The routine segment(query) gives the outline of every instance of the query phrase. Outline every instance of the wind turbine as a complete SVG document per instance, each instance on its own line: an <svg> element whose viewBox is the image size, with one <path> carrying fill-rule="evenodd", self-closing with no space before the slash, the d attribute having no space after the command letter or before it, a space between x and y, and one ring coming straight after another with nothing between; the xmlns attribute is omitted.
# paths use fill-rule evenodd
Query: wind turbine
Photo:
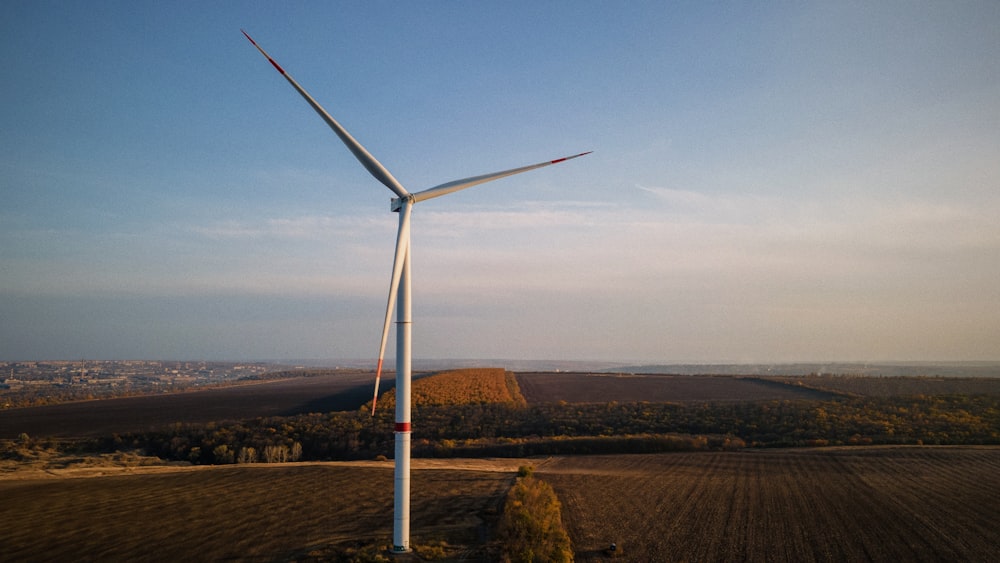
<svg viewBox="0 0 1000 563"><path fill-rule="evenodd" d="M397 305L396 362L396 408L394 432L395 456L394 487L394 519L393 552L409 552L410 443L411 321L410 226L410 216L413 205L419 202L448 194L483 183L559 163L585 155L589 152L498 172L452 181L414 193L407 191L380 162L376 159L356 140L276 62L245 31L240 30L252 44L295 89L328 125L372 176L388 188L397 196L391 200L391 210L400 214L390 286L378 355L372 411L374 415L384 355L394 303Z"/></svg>

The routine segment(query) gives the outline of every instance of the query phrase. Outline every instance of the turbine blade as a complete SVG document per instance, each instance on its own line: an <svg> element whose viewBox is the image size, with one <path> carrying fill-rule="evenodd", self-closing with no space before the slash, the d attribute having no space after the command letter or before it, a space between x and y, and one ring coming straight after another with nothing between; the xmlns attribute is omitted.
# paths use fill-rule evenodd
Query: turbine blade
<svg viewBox="0 0 1000 563"><path fill-rule="evenodd" d="M414 203L441 196L480 184L517 174L563 162L589 154L593 151L583 153L527 166L448 182L413 194Z"/></svg>
<svg viewBox="0 0 1000 563"><path fill-rule="evenodd" d="M400 213L400 219L395 251L392 274L378 356L375 387L373 399L372 416L374 416L384 356L393 310L398 292L404 262L408 259L410 239L410 227L409 223L412 205L408 200L404 200Z"/></svg>
<svg viewBox="0 0 1000 563"><path fill-rule="evenodd" d="M314 99L276 62L268 55L266 51L253 40L246 31L240 30L245 36L272 65L298 92L331 128L353 154L358 161L377 179L401 198L406 198L409 194L384 166L376 159L356 140Z"/></svg>

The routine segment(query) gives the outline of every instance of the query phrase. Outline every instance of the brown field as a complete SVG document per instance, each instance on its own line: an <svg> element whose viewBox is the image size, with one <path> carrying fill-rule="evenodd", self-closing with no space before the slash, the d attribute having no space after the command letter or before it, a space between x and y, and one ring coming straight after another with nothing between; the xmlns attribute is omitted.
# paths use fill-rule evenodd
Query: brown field
<svg viewBox="0 0 1000 563"><path fill-rule="evenodd" d="M161 395L95 400L34 407L0 410L0 439L13 439L23 432L33 437L55 436L72 437L141 431L178 422L203 423L214 421L249 419L262 416L282 416L313 412L357 409L370 400L374 383L374 373L346 373L281 379L235 386ZM383 381L383 389L388 390L395 384L391 377Z"/></svg>
<svg viewBox="0 0 1000 563"><path fill-rule="evenodd" d="M983 377L969 378L947 377L876 377L829 375L809 375L800 377L768 377L766 380L831 392L860 396L884 397L909 395L970 394L1000 394L1000 378Z"/></svg>
<svg viewBox="0 0 1000 563"><path fill-rule="evenodd" d="M16 439L22 432L36 438L53 437L71 438L143 431L178 423L201 423L357 409L370 401L374 374L352 372L274 380L237 386L161 395L110 399L0 410L0 440ZM800 399L828 400L838 395L882 396L951 393L977 393L1000 394L1000 378L942 378L819 376L762 378L730 376L627 375L575 373L517 373L516 384L527 403L566 402L570 403L619 402L719 402ZM500 369L477 369L443 373L422 382L428 374L415 375L414 404L430 404L436 401L481 402L518 400L510 386L501 387ZM391 376L382 379L383 406L389 409L394 382ZM460 399L441 398L443 388ZM436 382L441 389L432 389Z"/></svg>
<svg viewBox="0 0 1000 563"><path fill-rule="evenodd" d="M578 561L605 560L604 548L616 541L623 561L994 561L1000 540L1000 448L944 447L896 447L681 453L642 455L558 457L534 461L537 477L553 486L563 505L562 512ZM89 478L73 472L17 473L0 476L0 539L5 559L21 561L77 560L242 560L279 561L326 558L344 546L390 544L392 519L392 471L389 463L366 462L185 468L88 469ZM497 560L489 539L500 502L522 460L414 460L412 539L415 546L447 544L448 560Z"/></svg>
<svg viewBox="0 0 1000 563"><path fill-rule="evenodd" d="M626 375L615 374L565 373L518 373L517 378L521 391L528 403L539 403L565 401L570 403L647 401L652 402L704 402L797 399L830 399L832 393L763 380L726 376Z"/></svg>
<svg viewBox="0 0 1000 563"><path fill-rule="evenodd" d="M1000 540L1000 448L928 448L908 447L659 454L655 455L574 457L555 459L539 466L536 475L553 485L563 505L563 517L573 542L577 561L604 560L603 549L615 541L627 561L995 561Z"/></svg>
<svg viewBox="0 0 1000 563"><path fill-rule="evenodd" d="M283 561L306 558L309 553L327 558L339 548L359 544L392 545L392 462L354 464L221 466L180 469L160 468L157 472L129 474L108 469L109 475L86 477L10 474L0 478L0 559L11 561L215 561L226 560ZM496 518L502 497L513 482L515 470L507 460L497 465L465 460L466 470L419 469L417 462L412 477L412 544L439 546L443 540L452 557L484 557L482 545L490 527L484 521Z"/></svg>
<svg viewBox="0 0 1000 563"><path fill-rule="evenodd" d="M557 457L532 460L538 478L553 486L563 505L562 513L578 561L602 560L611 541L620 547L618 559L626 561L994 561L1000 540L1000 447L918 447L914 446L691 452L666 454ZM183 467L143 467L142 463L163 463L131 451L87 457L41 445L12 444L19 454L0 464L0 559L18 561L326 560L358 544L373 548L390 543L392 520L392 470L390 462L266 464ZM357 408L370 399L370 374L305 377L165 396L118 399L0 411L0 439L19 434L82 436L147 428L179 421L201 422ZM620 376L555 373L517 374L515 386L503 370L470 370L443 374L415 383L414 395L430 405L516 400L517 386L529 403L637 401L702 402L832 398L837 393L862 394L860 387L797 385L809 378L763 379L720 376ZM496 560L498 544L491 539L498 509L523 460L418 460L414 460L411 537L415 546L434 546L454 560ZM933 379L905 378L886 383L869 378L833 378L835 384L869 385L868 395L912 394ZM945 389L968 390L960 381ZM574 405L577 417L587 408Z"/></svg>

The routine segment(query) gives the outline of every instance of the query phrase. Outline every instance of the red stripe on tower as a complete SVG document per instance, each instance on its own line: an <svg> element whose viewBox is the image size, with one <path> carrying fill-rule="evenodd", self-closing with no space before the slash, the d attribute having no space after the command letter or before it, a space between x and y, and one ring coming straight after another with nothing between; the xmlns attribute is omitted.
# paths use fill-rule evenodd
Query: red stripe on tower
<svg viewBox="0 0 1000 563"><path fill-rule="evenodd" d="M395 425L395 432L411 432L411 424L408 422L396 422Z"/></svg>

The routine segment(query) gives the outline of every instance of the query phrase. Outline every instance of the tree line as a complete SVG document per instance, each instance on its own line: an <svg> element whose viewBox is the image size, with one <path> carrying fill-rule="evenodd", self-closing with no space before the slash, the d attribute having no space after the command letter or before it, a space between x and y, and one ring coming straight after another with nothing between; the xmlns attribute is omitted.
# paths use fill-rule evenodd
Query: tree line
<svg viewBox="0 0 1000 563"><path fill-rule="evenodd" d="M575 453L614 453L737 448L880 444L1000 444L1000 397L993 395L940 395L904 397L860 397L831 400L788 400L741 403L674 404L649 402L523 405L514 403L452 405L413 405L413 455L426 457L547 455ZM380 455L393 455L393 412L381 408L373 418L365 407L356 411L320 413L205 424L177 424L161 430L111 436L76 445L82 448L107 452L141 450L149 455L201 464L368 459Z"/></svg>

